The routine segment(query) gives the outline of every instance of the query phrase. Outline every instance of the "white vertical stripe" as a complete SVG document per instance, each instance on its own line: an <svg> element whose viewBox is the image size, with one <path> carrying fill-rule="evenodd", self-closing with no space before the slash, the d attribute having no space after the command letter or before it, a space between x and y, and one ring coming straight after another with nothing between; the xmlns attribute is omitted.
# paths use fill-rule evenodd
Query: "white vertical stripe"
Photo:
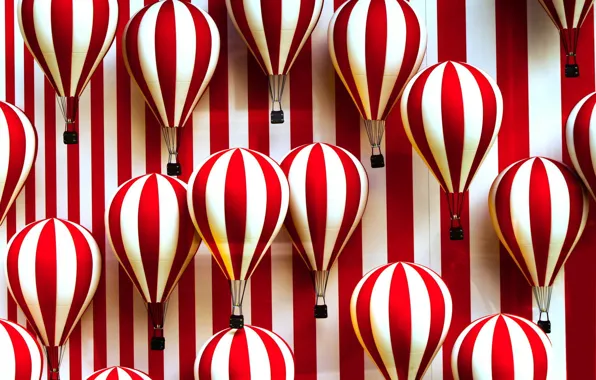
<svg viewBox="0 0 596 380"><path fill-rule="evenodd" d="M254 59L248 51L246 46L231 22L228 22L227 26L228 40L228 62L220 62L219 65L227 65L228 71L228 100L229 134L229 147L248 147L248 100L247 65L248 59ZM267 77L263 75L260 80L267 81Z"/></svg>
<svg viewBox="0 0 596 380"><path fill-rule="evenodd" d="M176 192L168 180L161 176L156 176L158 189L159 207L159 256L156 301L161 301L168 295L164 293L165 289L177 252L180 236L180 215ZM178 273L172 273L172 275L178 275Z"/></svg>
<svg viewBox="0 0 596 380"><path fill-rule="evenodd" d="M265 68L269 74L274 74L273 72L271 58L269 54L265 32L264 22L262 14L261 2L249 1L245 0L243 3L244 15L246 19L248 27L256 45L257 49L254 53L262 57L262 59L266 66Z"/></svg>
<svg viewBox="0 0 596 380"><path fill-rule="evenodd" d="M148 325L151 323L145 303L137 290L133 289L133 306L134 328L134 365L136 369L147 372L149 367L149 360L148 356L150 336L148 330Z"/></svg>
<svg viewBox="0 0 596 380"><path fill-rule="evenodd" d="M262 340L254 330L250 328L246 328L244 331L246 335L247 345L247 352L249 353L250 363L250 379L267 379L271 378L271 366L264 363L270 363L268 352ZM262 365L254 365L257 363ZM234 356L231 356L232 361Z"/></svg>
<svg viewBox="0 0 596 380"><path fill-rule="evenodd" d="M390 296L391 284L397 265L393 265L383 270L382 270L374 285L371 295L369 310L371 329L375 344L385 367L388 371L391 377L397 377L396 366L393 355L393 351L392 338L390 326Z"/></svg>
<svg viewBox="0 0 596 380"><path fill-rule="evenodd" d="M349 65L356 89L358 93L353 94L356 98L360 98L366 119L375 119L375 115L372 115L371 106L371 101L368 91L368 83L366 59L366 33L368 13L371 2L370 0L363 0L355 3L350 14L347 25L346 36L346 42ZM345 73L346 76L350 76L350 73Z"/></svg>
<svg viewBox="0 0 596 380"><path fill-rule="evenodd" d="M293 348L294 344L293 305L293 276L292 269L293 265L292 256L292 244L290 238L284 228L274 241L271 247L271 272L272 294L273 315L272 316L272 330L278 334Z"/></svg>
<svg viewBox="0 0 596 380"><path fill-rule="evenodd" d="M211 366L211 378L220 378L225 379L230 377L229 370L229 360L231 352L231 347L235 332L235 330L230 330L223 335L219 341L212 355Z"/></svg>
<svg viewBox="0 0 596 380"><path fill-rule="evenodd" d="M56 322L55 339L54 343L58 343L63 334L68 337L70 331L65 330L67 320L74 298L76 286L76 281L79 274L77 271L77 251L73 237L63 222L54 221L55 231L56 267L56 315L55 320Z"/></svg>
<svg viewBox="0 0 596 380"><path fill-rule="evenodd" d="M0 317L5 318L7 315L7 303L9 295L8 286L6 279L6 267L7 245L8 240L6 224L4 223L0 225Z"/></svg>
<svg viewBox="0 0 596 380"><path fill-rule="evenodd" d="M104 205L108 206L118 186L117 167L118 167L117 152L118 127L117 122L117 80L130 80L127 78L117 78L116 71L116 44L114 44L104 59L104 93L104 152L105 194ZM106 331L107 355L107 366L118 365L120 361L119 328L119 280L118 269L119 265L108 241L106 233L105 246L105 275L106 297Z"/></svg>
<svg viewBox="0 0 596 380"><path fill-rule="evenodd" d="M84 81L88 78L81 78L82 70L88 55L88 51L90 46L93 29L94 7L94 3L89 1L74 1L72 4L72 12L75 17L72 17L73 27L72 43L70 88L67 93L74 96L77 84L81 81Z"/></svg>
<svg viewBox="0 0 596 380"><path fill-rule="evenodd" d="M51 20L51 10L52 2L48 1L44 1L42 2L35 2L33 8L33 20L36 38L43 56L43 58L46 62L50 72L50 76L54 79L58 88L58 93L65 93L60 78L53 41L52 24L47 20Z"/></svg>
<svg viewBox="0 0 596 380"><path fill-rule="evenodd" d="M94 364L94 346L93 333L94 329L93 320L93 303L91 303L87 309L80 322L81 330L81 355L82 361L81 363L82 371L81 375L83 379L93 372Z"/></svg>
<svg viewBox="0 0 596 380"><path fill-rule="evenodd" d="M469 190L469 229L470 253L471 309L471 319L474 320L483 316L500 312L499 242L494 232L488 209L487 198L492 182L498 174L498 143L494 144L479 168ZM466 26L467 62L484 71L492 78L496 78L496 29L495 0L488 0L482 3L471 0L466 0Z"/></svg>
<svg viewBox="0 0 596 380"><path fill-rule="evenodd" d="M60 363L60 380L70 380L70 357L69 353L70 351L69 346L70 348L70 342L67 342L63 347L63 355L62 360Z"/></svg>
<svg viewBox="0 0 596 380"><path fill-rule="evenodd" d="M69 167L68 152L72 147L63 143L63 133L65 126L64 117L55 99L53 103L55 111L55 130L56 174L56 195L57 217L65 219L68 219L68 201L69 197L68 190L68 177Z"/></svg>
<svg viewBox="0 0 596 380"><path fill-rule="evenodd" d="M174 379L179 378L179 371L180 367L179 362L180 354L179 347L180 334L187 334L187 332L179 328L179 296L178 287L176 287L171 294L168 303L165 323L164 328L164 336L166 340L166 348L163 352L164 356L164 379Z"/></svg>
<svg viewBox="0 0 596 380"><path fill-rule="evenodd" d="M0 54L0 100L5 100L6 98L6 54ZM0 31L0 51L6 52L6 37L5 28L1 26ZM0 20L6 20L5 8L4 6L0 6ZM20 30L17 32L20 33Z"/></svg>
<svg viewBox="0 0 596 380"><path fill-rule="evenodd" d="M289 52L293 39L296 38L296 29L300 15L301 1L286 1L282 2L281 11L282 11L279 53L279 70L281 73L288 60L294 57L288 57Z"/></svg>
<svg viewBox="0 0 596 380"><path fill-rule="evenodd" d="M327 203L326 212L326 225L323 262L324 268L328 266L345 216L347 195L347 181L344 168L341 160L332 148L325 145L321 145L324 155L327 190L326 199Z"/></svg>
<svg viewBox="0 0 596 380"><path fill-rule="evenodd" d="M14 68L15 84L14 88L15 92L14 94L15 100L14 105L18 107L22 110L24 110L24 67L24 49L26 49L19 26L17 12L13 12L13 18L14 52ZM14 1L15 10L17 7L17 0L8 0L10 1Z"/></svg>
<svg viewBox="0 0 596 380"><path fill-rule="evenodd" d="M515 378L524 379L529 379L534 377L534 367L532 364L534 363L532 349L527 335L517 322L508 317L504 316L503 319L506 324L511 345L513 349L513 359Z"/></svg>
<svg viewBox="0 0 596 380"><path fill-rule="evenodd" d="M0 357L3 357L2 364L2 370L3 376L8 379L15 379L16 373L16 359L14 349L11 338L3 325L0 325ZM24 356L24 353L20 354Z"/></svg>
<svg viewBox="0 0 596 380"><path fill-rule="evenodd" d="M46 176L45 169L45 123L44 106L45 102L44 87L45 77L38 64L34 63L34 85L35 119L31 121L36 129L37 137L37 155L34 163L35 167L35 181L36 209L35 216L37 220L43 219L46 214L46 197L40 195L45 193ZM0 14L0 20L2 19Z"/></svg>

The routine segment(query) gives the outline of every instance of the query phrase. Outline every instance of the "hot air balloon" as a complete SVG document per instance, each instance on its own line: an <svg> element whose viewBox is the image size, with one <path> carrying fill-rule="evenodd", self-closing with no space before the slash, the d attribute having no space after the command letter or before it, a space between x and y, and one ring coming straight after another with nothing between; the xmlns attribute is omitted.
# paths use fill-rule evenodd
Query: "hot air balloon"
<svg viewBox="0 0 596 380"><path fill-rule="evenodd" d="M0 101L0 225L3 223L10 208L16 199L24 185L28 177L31 168L35 160L37 149L37 135L35 129L23 112L13 105Z"/></svg>
<svg viewBox="0 0 596 380"><path fill-rule="evenodd" d="M278 164L270 158L258 152L241 148L234 148L215 153L202 163L193 173L189 181L188 202L191 217L196 228L229 282L232 296L232 314L230 318L230 328L239 328L243 327L242 301L247 281L280 230L288 210L289 190L287 179Z"/></svg>
<svg viewBox="0 0 596 380"><path fill-rule="evenodd" d="M452 301L450 293L442 279L433 271L423 266L411 263L399 262L384 265L374 269L367 273L356 286L352 295L350 309L353 327L358 339L365 350L375 363L386 380L421 379L443 343L450 327L452 316Z"/></svg>
<svg viewBox="0 0 596 380"><path fill-rule="evenodd" d="M59 105L65 121L65 130L63 134L63 144L78 144L78 136L75 125L78 111L79 98L85 89L93 74L112 44L116 33L118 18L118 0L108 0L66 1L61 0L19 0L17 11L19 25L25 44L43 71L56 93Z"/></svg>
<svg viewBox="0 0 596 380"><path fill-rule="evenodd" d="M438 181L446 195L449 207L451 221L450 236L451 240L462 240L464 235L461 223L461 214L465 195L477 171L496 139L501 125L503 110L503 102L501 93L495 81L482 71L466 63L447 61L429 67L422 71L407 85L401 100L401 112L403 124L408 138L415 149Z"/></svg>
<svg viewBox="0 0 596 380"><path fill-rule="evenodd" d="M359 223L366 207L368 195L368 180L365 169L356 157L342 148L328 144L317 143L298 147L290 152L281 163L281 167L288 179L290 187L289 212L284 223L296 249L310 271L315 289L315 318L327 318L327 307L325 303L325 292L330 269L345 246Z"/></svg>
<svg viewBox="0 0 596 380"><path fill-rule="evenodd" d="M150 344L153 350L162 350L166 347L163 332L168 299L180 278L198 250L200 239L192 223L188 210L186 199L186 185L177 179L157 174L149 174L129 180L121 185L114 196L106 212L106 230L113 250L121 265L145 301L155 330Z"/></svg>
<svg viewBox="0 0 596 380"><path fill-rule="evenodd" d="M579 77L579 70L576 59L577 47L580 29L588 14L593 4L594 0L538 0L559 31L562 44L566 54L565 77Z"/></svg>
<svg viewBox="0 0 596 380"><path fill-rule="evenodd" d="M216 334L207 341L200 350L195 362L195 380L293 380L295 375L294 360L293 354L287 343L275 333L258 327L248 325L241 329L225 329Z"/></svg>
<svg viewBox="0 0 596 380"><path fill-rule="evenodd" d="M596 199L596 172L593 162L596 162L596 127L593 114L596 107L596 93L591 93L583 98L573 109L568 118L566 126L566 141L569 154L574 167L594 199Z"/></svg>
<svg viewBox="0 0 596 380"><path fill-rule="evenodd" d="M47 359L49 380L59 380L59 371L63 347L95 294L101 272L101 256L99 248L90 232L80 225L64 220L52 218L34 222L26 226L9 241L6 263L6 278L9 289L16 302L22 310L43 344Z"/></svg>
<svg viewBox="0 0 596 380"><path fill-rule="evenodd" d="M547 380L550 367L549 362L552 355L552 348L551 343L546 334L533 323L523 318L507 314L498 314L478 319L468 326L460 335L456 341L452 351L451 364L454 379L461 380Z"/></svg>
<svg viewBox="0 0 596 380"><path fill-rule="evenodd" d="M41 349L35 337L23 327L17 324L0 318L0 353L2 353L2 362L1 367L3 380L40 380L42 375L43 363L43 358Z"/></svg>
<svg viewBox="0 0 596 380"><path fill-rule="evenodd" d="M328 44L332 62L339 77L350 94L362 117L371 147L371 166L375 168L384 167L384 160L381 150L381 144L385 128L385 121L402 93L406 85L419 69L426 51L427 36L424 25L406 0L349 0L338 8L330 22L328 33Z"/></svg>
<svg viewBox="0 0 596 380"><path fill-rule="evenodd" d="M533 289L540 311L538 325L548 334L551 330L551 324L548 316L553 283L580 238L585 226L589 209L587 193L578 178L566 165L550 159L539 157L532 157L514 163L500 173L493 183L489 195L489 208L493 226L499 238ZM544 314L547 320L541 320Z"/></svg>
<svg viewBox="0 0 596 380"><path fill-rule="evenodd" d="M322 10L323 0L275 0L265 2L261 0L225 0L229 16L240 35L258 63L264 73L268 75L271 101L271 123L278 124L284 122L284 115L281 102L286 78L296 58L317 24Z"/></svg>
<svg viewBox="0 0 596 380"><path fill-rule="evenodd" d="M189 2L176 0L167 0L154 3L142 9L131 18L124 31L123 38L124 59L128 71L140 89L147 104L161 125L163 137L167 145L169 156L167 168L168 175L177 176L181 174L181 167L177 157L181 135L181 129L186 123L210 82L219 58L220 40L218 29L212 18L204 11Z"/></svg>
<svg viewBox="0 0 596 380"><path fill-rule="evenodd" d="M133 369L119 366L115 366L100 370L95 372L86 379L89 380L152 380L148 375L143 372Z"/></svg>

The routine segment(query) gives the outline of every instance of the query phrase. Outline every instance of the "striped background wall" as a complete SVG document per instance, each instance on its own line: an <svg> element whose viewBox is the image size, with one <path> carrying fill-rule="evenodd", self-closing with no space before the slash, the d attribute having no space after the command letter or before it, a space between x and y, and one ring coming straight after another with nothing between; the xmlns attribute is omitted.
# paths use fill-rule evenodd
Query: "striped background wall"
<svg viewBox="0 0 596 380"><path fill-rule="evenodd" d="M328 290L329 319L313 320L311 280L300 258L294 254L286 232L281 234L253 277L244 300L246 321L279 333L294 348L298 380L381 379L379 374L361 349L350 326L349 301L353 287L365 272L388 261L405 260L425 264L441 274L453 294L455 315L446 344L428 372L428 379L450 379L449 356L457 335L471 320L500 310L529 318L537 314L531 291L494 234L487 211L487 191L498 172L516 160L532 155L543 155L570 163L564 144L563 122L576 102L595 88L594 16L587 17L579 44L580 79L566 79L561 76L562 55L556 30L536 0L411 0L428 27L429 39L425 66L445 59L464 60L483 69L496 78L504 95L505 115L500 137L473 183L464 215L465 241L449 241L447 205L436 182L408 143L396 109L388 119L385 152L386 168L371 170L369 165L369 146L356 110L331 65L326 42L328 21L342 0L326 0L320 22L294 66L285 94L286 124L269 125L267 82L229 21L223 0L192 0L212 15L222 35L220 63L209 88L185 129L181 155L187 180L192 162L196 165L211 153L228 147L243 146L266 153L278 160L293 147L316 140L340 145L361 157L370 177L370 198L363 221L331 274ZM63 124L52 89L24 46L15 17L15 0L5 0L0 8L0 78L0 98L21 107L37 127L40 143L37 161L27 185L0 231L0 253L5 256L5 242L25 224L53 215L81 223L91 230L105 254L103 275L96 297L72 336L62 366L62 379L84 379L96 369L119 364L147 371L155 379L192 379L192 365L197 351L213 333L227 326L229 311L227 282L203 246L172 296L166 323L167 349L163 352L149 351L150 325L142 302L106 243L103 209L121 182L148 172L165 171L166 150L157 124L126 72L121 53L121 30L131 15L152 0L120 0L119 36L82 97L80 108L80 145L65 147L61 140ZM593 212L583 237L556 284L552 308L555 379L596 379L596 277L593 273L596 224ZM6 290L4 276L0 276L0 316L25 324L26 320Z"/></svg>

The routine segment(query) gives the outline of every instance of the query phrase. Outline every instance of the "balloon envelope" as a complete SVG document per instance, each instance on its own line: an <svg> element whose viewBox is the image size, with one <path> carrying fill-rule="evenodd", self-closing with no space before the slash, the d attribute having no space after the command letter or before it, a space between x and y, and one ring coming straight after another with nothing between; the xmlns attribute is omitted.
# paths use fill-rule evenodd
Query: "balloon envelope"
<svg viewBox="0 0 596 380"><path fill-rule="evenodd" d="M23 327L8 320L0 319L0 353L2 353L2 363L1 367L3 380L40 380L42 375L43 363L43 358L41 348L35 337Z"/></svg>
<svg viewBox="0 0 596 380"><path fill-rule="evenodd" d="M111 367L99 370L95 372L86 379L88 380L153 380L145 373L131 368L116 366Z"/></svg>
<svg viewBox="0 0 596 380"><path fill-rule="evenodd" d="M216 334L203 345L196 359L194 368L195 380L293 380L295 375L294 360L293 354L287 343L275 333L258 327L246 325L243 329L225 329Z"/></svg>
<svg viewBox="0 0 596 380"><path fill-rule="evenodd" d="M374 269L366 274L357 285L352 295L350 309L353 327L359 341L386 379L400 380L407 379L421 379L446 338L451 322L453 309L451 296L445 284L437 274L426 267L412 263L398 262L384 265Z"/></svg>
<svg viewBox="0 0 596 380"><path fill-rule="evenodd" d="M546 334L537 327L534 323L523 318L507 314L497 314L478 319L471 324L460 334L453 347L451 359L451 365L454 378L462 380L546 380L549 374L552 351L551 343Z"/></svg>
<svg viewBox="0 0 596 380"><path fill-rule="evenodd" d="M37 135L35 129L30 122L24 113L16 107L8 103L0 102L0 226L4 221L10 208L16 199L24 185L28 177L31 168L35 160L37 151Z"/></svg>
<svg viewBox="0 0 596 380"><path fill-rule="evenodd" d="M574 167L594 199L596 199L596 170L595 166L596 160L596 120L594 117L594 111L596 107L596 93L591 93L580 100L569 115L566 126L566 141L569 154Z"/></svg>

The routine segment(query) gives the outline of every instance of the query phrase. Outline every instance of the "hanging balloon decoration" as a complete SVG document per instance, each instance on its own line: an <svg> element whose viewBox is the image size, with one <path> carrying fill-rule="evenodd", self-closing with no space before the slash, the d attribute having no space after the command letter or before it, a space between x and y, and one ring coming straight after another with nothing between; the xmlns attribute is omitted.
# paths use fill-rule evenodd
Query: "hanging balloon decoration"
<svg viewBox="0 0 596 380"><path fill-rule="evenodd" d="M13 237L9 243L6 261L6 277L10 292L43 343L48 363L48 380L58 380L63 347L95 294L101 272L101 256L99 248L89 231L77 224L64 220L52 218L31 223Z"/></svg>
<svg viewBox="0 0 596 380"><path fill-rule="evenodd" d="M358 283L352 295L350 309L353 327L360 343L375 363L385 379L421 379L446 338L452 320L452 301L450 293L442 279L434 272L423 266L411 263L399 262L384 265L370 271Z"/></svg>
<svg viewBox="0 0 596 380"><path fill-rule="evenodd" d="M538 0L559 31L561 42L566 54L565 77L579 77L579 69L576 56L580 29L588 14L593 4L594 0Z"/></svg>
<svg viewBox="0 0 596 380"><path fill-rule="evenodd" d="M275 333L258 327L245 325L243 329L225 329L216 334L203 345L196 359L194 369L194 380L293 380L295 376L294 358L291 350L287 343Z"/></svg>
<svg viewBox="0 0 596 380"><path fill-rule="evenodd" d="M177 159L182 130L210 82L219 58L220 40L218 29L212 18L204 11L189 2L176 0L166 0L154 3L142 9L131 18L126 27L123 36L124 59L129 73L138 86L150 108L160 124L169 155L167 170L168 175L177 176L181 174L181 166Z"/></svg>
<svg viewBox="0 0 596 380"><path fill-rule="evenodd" d="M365 169L357 158L345 149L328 144L316 143L299 147L291 151L281 162L281 167L288 179L290 189L289 210L285 221L285 225L295 247L311 273L315 290L315 318L327 318L327 307L325 303L325 292L330 270L362 218L368 198L368 179Z"/></svg>
<svg viewBox="0 0 596 380"><path fill-rule="evenodd" d="M13 105L0 101L0 226L3 223L10 208L16 199L24 185L28 177L31 168L35 160L37 149L37 135L35 129L23 112Z"/></svg>
<svg viewBox="0 0 596 380"><path fill-rule="evenodd" d="M166 347L163 334L168 298L197 251L200 244L200 238L196 232L189 214L186 198L187 194L186 186L182 181L158 174L149 174L126 181L117 191L108 208L106 215L106 230L113 250L121 265L145 301L154 327L154 333L151 342L151 350L162 350Z"/></svg>
<svg viewBox="0 0 596 380"><path fill-rule="evenodd" d="M40 380L42 375L43 363L43 358L41 348L33 335L23 327L8 320L0 319L0 344L2 379L5 380Z"/></svg>
<svg viewBox="0 0 596 380"><path fill-rule="evenodd" d="M296 58L317 24L322 10L323 0L276 0L264 2L260 0L225 0L229 16L238 32L264 73L268 75L271 104L271 123L277 124L284 123L284 115L281 102L287 76Z"/></svg>
<svg viewBox="0 0 596 380"><path fill-rule="evenodd" d="M497 314L478 319L466 328L460 335L456 341L452 351L451 364L454 379L465 380L545 380L549 379L550 361L552 354L552 345L546 334L533 323L523 318L507 314Z"/></svg>
<svg viewBox="0 0 596 380"><path fill-rule="evenodd" d="M152 380L148 375L143 372L133 369L119 366L115 366L100 370L98 370L91 375L85 380Z"/></svg>
<svg viewBox="0 0 596 380"><path fill-rule="evenodd" d="M540 311L538 325L548 334L551 330L549 311L553 283L580 238L585 226L589 209L588 197L581 182L568 167L556 161L540 157L533 157L515 162L500 173L493 183L489 195L489 208L494 228L499 238L533 289Z"/></svg>
<svg viewBox="0 0 596 380"><path fill-rule="evenodd" d="M593 116L596 106L596 93L591 93L583 98L573 109L568 118L566 126L566 141L569 154L574 167L594 199L596 199L596 172L594 164L596 161L596 121Z"/></svg>
<svg viewBox="0 0 596 380"><path fill-rule="evenodd" d="M384 167L384 160L381 150L381 144L385 128L385 121L402 93L406 85L419 69L426 51L427 38L425 26L406 0L349 0L338 8L330 22L328 34L328 42L330 55L337 74L350 94L362 117L371 147L371 166L375 168Z"/></svg>
<svg viewBox="0 0 596 380"><path fill-rule="evenodd" d="M62 0L19 0L17 14L21 32L26 45L46 76L56 93L59 105L65 121L65 130L63 134L63 144L78 144L78 136L75 125L78 111L79 99L96 69L109 49L115 37L118 19L118 0L63 1Z"/></svg>
<svg viewBox="0 0 596 380"><path fill-rule="evenodd" d="M244 322L242 311L242 301L247 281L253 273L265 253L279 232L288 210L289 188L286 177L277 163L270 158L258 152L241 148L235 148L221 151L212 155L194 171L189 181L188 204L193 223L221 269L229 281L232 297L233 308L230 323L230 328L241 328Z"/></svg>
<svg viewBox="0 0 596 380"><path fill-rule="evenodd" d="M403 124L407 135L414 148L436 178L446 195L449 207L451 221L450 240L462 240L464 236L461 220L461 214L466 193L477 171L496 139L501 125L503 110L503 102L501 93L495 81L482 71L468 64L448 61L428 67L422 71L407 85L401 100L401 112Z"/></svg>

